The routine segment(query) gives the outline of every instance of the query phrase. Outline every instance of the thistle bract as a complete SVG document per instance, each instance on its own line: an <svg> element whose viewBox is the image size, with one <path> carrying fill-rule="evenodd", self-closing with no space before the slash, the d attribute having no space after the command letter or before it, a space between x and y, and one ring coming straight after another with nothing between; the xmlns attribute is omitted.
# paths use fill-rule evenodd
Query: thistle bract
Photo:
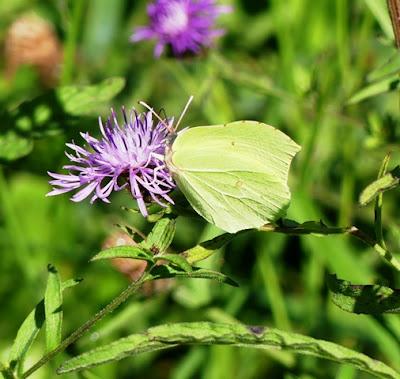
<svg viewBox="0 0 400 379"><path fill-rule="evenodd" d="M113 191L119 191L125 188L129 189L132 195L136 199L141 213L147 217L146 202L155 202L162 206L174 202L167 194L176 187L165 164L164 159L168 131L167 126L172 120L154 123L151 112L139 114L132 110L128 116L123 108L123 125L119 124L114 110L104 125L99 117L99 124L102 136L99 140L86 133L81 133L82 138L86 141L88 147L81 147L73 143L66 143L73 153L65 153L72 163L62 167L70 172L68 174L48 173L54 180L49 181L54 189L46 195L51 196L81 189L70 198L77 203L90 196L92 203L98 199L109 203L108 198Z"/></svg>
<svg viewBox="0 0 400 379"><path fill-rule="evenodd" d="M202 47L206 47L210 46L215 37L222 35L225 31L215 27L215 20L220 14L230 12L231 8L227 6L217 6L215 0L157 0L149 5L147 10L150 20L150 26L138 27L130 38L133 43L142 40L152 39L156 40L156 44L154 53L157 58L162 54L166 45L171 46L173 53L178 56L187 53L199 53Z"/></svg>

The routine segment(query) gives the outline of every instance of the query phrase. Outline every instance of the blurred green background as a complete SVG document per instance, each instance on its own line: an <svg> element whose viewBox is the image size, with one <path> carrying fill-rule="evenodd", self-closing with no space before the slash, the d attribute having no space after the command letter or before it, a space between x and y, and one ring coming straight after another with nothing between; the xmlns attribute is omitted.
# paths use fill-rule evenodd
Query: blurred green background
<svg viewBox="0 0 400 379"><path fill-rule="evenodd" d="M300 222L322 219L329 225L358 225L373 233L373 207L360 208L356 201L362 188L375 178L384 155L391 150L393 163L399 163L399 102L396 73L399 67L385 0L251 0L226 0L223 4L233 4L234 12L219 19L227 34L217 42L216 48L197 57L178 60L172 57L153 58L153 45L149 42L130 44L128 40L134 26L147 24L146 1L112 0L37 1L15 0L0 2L0 43L3 48L0 63L0 136L23 126L22 120L30 109L32 118L41 104L55 113L27 131L33 139L26 142L26 155L18 159L3 158L0 173L0 359L5 360L19 325L44 294L48 263L55 263L64 279L81 276L85 281L65 293L64 314L64 333L71 331L101 308L127 285L128 279L106 262L88 263L89 259L100 250L105 239L118 230L115 224L131 224L145 232L151 228L142 218L121 210L121 206L135 206L128 194L114 193L111 204L71 203L68 195L46 198L49 189L47 171L57 171L68 161L64 155L65 143L71 140L81 144L80 130L97 134L97 115L107 116L110 108L137 106L137 100L143 100L170 115L179 115L189 96L194 95L195 99L184 121L185 126L222 123L242 119L254 119L276 126L290 135L303 148L294 163L290 180L293 198L287 217ZM239 236L223 250L201 265L222 270L240 283L238 289L207 281L195 280L175 282L163 290L139 295L103 321L51 364L34 374L31 378L54 378L56 364L68 357L150 326L167 322L203 320L223 321L238 320L246 323L267 325L332 341L370 355L400 370L400 319L397 315L369 316L346 313L331 303L326 284L327 273L336 273L340 278L363 284L382 283L399 288L400 280L371 249L348 237L296 237L250 232ZM182 347L171 351L145 355L102 366L85 373L65 375L66 378L208 378L286 378L326 378L349 379L370 377L349 367L313 358L272 351L268 353L221 346L206 347ZM18 19L34 13L51 24L60 43L54 47L54 60L42 65L42 71L28 64L13 69L9 50L10 26ZM127 84L118 95L102 103L83 116L56 114L53 86L97 83L116 75L125 78ZM219 233L216 229L199 220L179 218L173 249L180 251ZM399 250L399 195L392 191L385 196L384 211L385 236L393 251ZM34 346L27 363L32 363L43 354L44 341L40 339ZM41 43L22 37L21 51L40 49ZM370 83L376 86L360 93ZM45 32L40 38L49 38Z"/></svg>

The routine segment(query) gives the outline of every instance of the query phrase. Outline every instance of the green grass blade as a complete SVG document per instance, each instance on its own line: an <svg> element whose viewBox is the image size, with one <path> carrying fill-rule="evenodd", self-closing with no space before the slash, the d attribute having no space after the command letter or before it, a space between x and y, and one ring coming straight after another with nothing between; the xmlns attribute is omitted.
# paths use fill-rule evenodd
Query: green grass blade
<svg viewBox="0 0 400 379"><path fill-rule="evenodd" d="M59 273L54 266L50 265L48 267L48 278L44 301L45 316L46 322L46 348L47 352L53 350L61 342L62 334L62 320L63 316L62 305L63 300L62 297L62 287Z"/></svg>
<svg viewBox="0 0 400 379"><path fill-rule="evenodd" d="M205 322L167 324L148 329L146 333L132 335L88 352L67 361L58 369L58 374L81 370L108 362L117 360L144 352L158 350L185 344L206 345L230 345L244 347L250 347L262 349L280 349L292 351L300 354L316 356L352 366L381 378L400 379L400 374L385 364L362 354L334 343L294 333L285 332L277 329L272 329L259 326L249 326L238 324L230 324Z"/></svg>

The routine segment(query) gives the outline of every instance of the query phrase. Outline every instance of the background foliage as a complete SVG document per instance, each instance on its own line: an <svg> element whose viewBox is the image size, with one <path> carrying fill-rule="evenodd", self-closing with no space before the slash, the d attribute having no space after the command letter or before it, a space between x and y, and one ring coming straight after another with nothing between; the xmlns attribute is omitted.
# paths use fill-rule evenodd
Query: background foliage
<svg viewBox="0 0 400 379"><path fill-rule="evenodd" d="M279 127L304 148L295 161L290 181L293 197L288 217L299 222L322 219L329 225L347 226L355 224L373 232L373 212L371 207L360 208L357 201L360 191L376 177L383 157L391 150L393 163L399 162L399 100L396 92L399 63L393 45L391 28L384 0L346 0L230 1L236 10L221 20L228 33L219 43L218 49L196 58L177 60L171 57L154 60L151 43L129 44L128 39L133 27L146 23L145 1L19 1L0 2L0 40L5 41L8 26L19 16L34 11L52 23L65 49L59 88L45 89L33 67L21 67L11 80L0 76L0 158L3 163L0 174L0 356L5 357L21 322L43 295L49 261L57 266L63 279L83 277L84 281L64 294L64 330L73 330L106 303L127 284L127 280L106 261L87 263L110 234L118 230L115 224L131 224L145 232L151 230L141 217L121 210L121 205L133 205L128 194L114 194L111 205L73 204L67 196L44 198L49 189L46 171L57 171L65 162L64 143L71 140L80 141L79 131L97 132L97 114L106 116L110 107L131 106L142 98L157 108L164 108L168 115L178 115L191 94L196 98L185 119L185 125L201 125L227 122L239 119L254 119ZM400 318L396 315L357 315L345 312L332 303L326 284L329 272L354 283L377 283L400 288L400 279L371 249L348 236L317 237L313 236L292 237L251 232L238 236L219 253L202 263L204 267L222 270L240 284L239 288L202 280L179 280L156 294L148 290L126 304L96 327L95 331L69 348L62 359L154 325L168 322L240 320L245 323L266 325L332 341L379 359L400 371ZM90 373L64 375L73 378L131 378L149 375L153 378L325 378L347 379L369 377L352 368L311 357L299 357L286 352L239 349L234 347L213 346L209 347L186 347L143 355L93 369ZM181 250L220 233L217 229L190 218L179 218L172 248ZM384 234L393 251L399 250L398 193L392 191L384 196ZM84 90L62 86L91 85L115 77L125 77L125 87L120 79L108 80L105 91L91 90L92 103L79 109L83 99L73 97ZM36 378L52 378L59 360L32 376ZM32 358L41 354L46 342L44 338L34 344ZM0 68L5 72L5 62L2 58Z"/></svg>

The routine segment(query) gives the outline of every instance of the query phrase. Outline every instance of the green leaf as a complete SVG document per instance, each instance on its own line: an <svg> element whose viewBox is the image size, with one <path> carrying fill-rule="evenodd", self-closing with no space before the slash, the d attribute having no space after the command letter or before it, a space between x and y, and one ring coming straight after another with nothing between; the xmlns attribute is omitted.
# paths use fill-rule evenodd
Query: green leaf
<svg viewBox="0 0 400 379"><path fill-rule="evenodd" d="M7 162L15 160L27 155L30 153L33 147L33 141L30 139L18 134L11 130L7 131L7 132L0 134L0 161Z"/></svg>
<svg viewBox="0 0 400 379"><path fill-rule="evenodd" d="M285 332L280 330L261 326L248 326L240 324L232 324L205 322L192 322L161 325L149 329L143 334L136 334L90 351L67 361L57 370L58 374L85 369L108 362L118 360L131 355L133 356L143 352L158 350L186 344L197 345L229 345L262 349L278 349L292 351L296 353L315 356L350 365L379 377L385 378L400 379L400 374L385 364L360 353L333 343L294 333Z"/></svg>
<svg viewBox="0 0 400 379"><path fill-rule="evenodd" d="M95 113L97 113L98 107L110 100L122 90L125 85L125 80L120 77L115 77L113 78L109 78L95 85L77 86L64 86L57 89L57 97L63 106L65 111L71 115L80 116Z"/></svg>
<svg viewBox="0 0 400 379"><path fill-rule="evenodd" d="M348 281L337 279L336 275L330 275L328 278L328 286L332 295L332 301L340 308L348 312L360 314L400 313L400 290L378 285L354 285Z"/></svg>
<svg viewBox="0 0 400 379"><path fill-rule="evenodd" d="M30 313L19 328L10 353L10 366L14 367L18 362L22 360L36 338L45 320L45 302L43 298ZM81 280L77 279L72 279L62 283L62 292L66 289L74 286L80 283Z"/></svg>
<svg viewBox="0 0 400 379"><path fill-rule="evenodd" d="M238 287L237 283L225 275L219 272L211 270L196 267L192 267L192 271L185 271L178 268L176 269L170 266L163 265L161 266L155 266L151 271L151 273L153 280L158 279L179 277L184 278L193 278L208 279L213 280L233 286Z"/></svg>
<svg viewBox="0 0 400 379"><path fill-rule="evenodd" d="M230 242L234 238L235 234L225 233L212 239L201 243L181 253L182 256L191 264L192 264L205 259L209 257L226 244Z"/></svg>
<svg viewBox="0 0 400 379"><path fill-rule="evenodd" d="M46 330L46 348L47 352L51 351L61 342L62 332L62 319L63 315L62 308L62 293L61 282L59 274L55 267L51 265L48 265L48 278L44 301L45 308Z"/></svg>
<svg viewBox="0 0 400 379"><path fill-rule="evenodd" d="M152 255L142 248L135 246L117 246L102 251L95 255L90 261L94 261L103 259L124 258L129 258L134 259L145 260L149 262L154 262Z"/></svg>
<svg viewBox="0 0 400 379"><path fill-rule="evenodd" d="M380 25L387 38L393 40L394 37L390 18L388 13L386 1L382 0L364 0L366 4Z"/></svg>
<svg viewBox="0 0 400 379"><path fill-rule="evenodd" d="M397 74L373 83L363 88L355 94L348 100L348 104L355 104L374 96L384 93L397 90L400 86L400 81Z"/></svg>
<svg viewBox="0 0 400 379"><path fill-rule="evenodd" d="M154 257L155 261L165 260L177 266L181 269L186 272L191 272L193 271L192 267L184 257L180 255L176 254L161 254L163 255L156 256Z"/></svg>
<svg viewBox="0 0 400 379"><path fill-rule="evenodd" d="M397 48L393 47L393 55L383 64L368 74L367 79L370 82L376 81L381 79L390 75L394 76L396 74L400 71L400 57L398 53Z"/></svg>
<svg viewBox="0 0 400 379"><path fill-rule="evenodd" d="M368 185L362 192L359 199L359 203L363 206L366 205L373 200L380 194L391 189L395 188L399 185L400 175L400 166L396 166L395 168L385 175Z"/></svg>
<svg viewBox="0 0 400 379"><path fill-rule="evenodd" d="M147 237L140 245L144 248L150 251L154 254L159 254L165 252L172 242L175 234L176 227L175 219L163 218L161 220L157 221L152 230Z"/></svg>

